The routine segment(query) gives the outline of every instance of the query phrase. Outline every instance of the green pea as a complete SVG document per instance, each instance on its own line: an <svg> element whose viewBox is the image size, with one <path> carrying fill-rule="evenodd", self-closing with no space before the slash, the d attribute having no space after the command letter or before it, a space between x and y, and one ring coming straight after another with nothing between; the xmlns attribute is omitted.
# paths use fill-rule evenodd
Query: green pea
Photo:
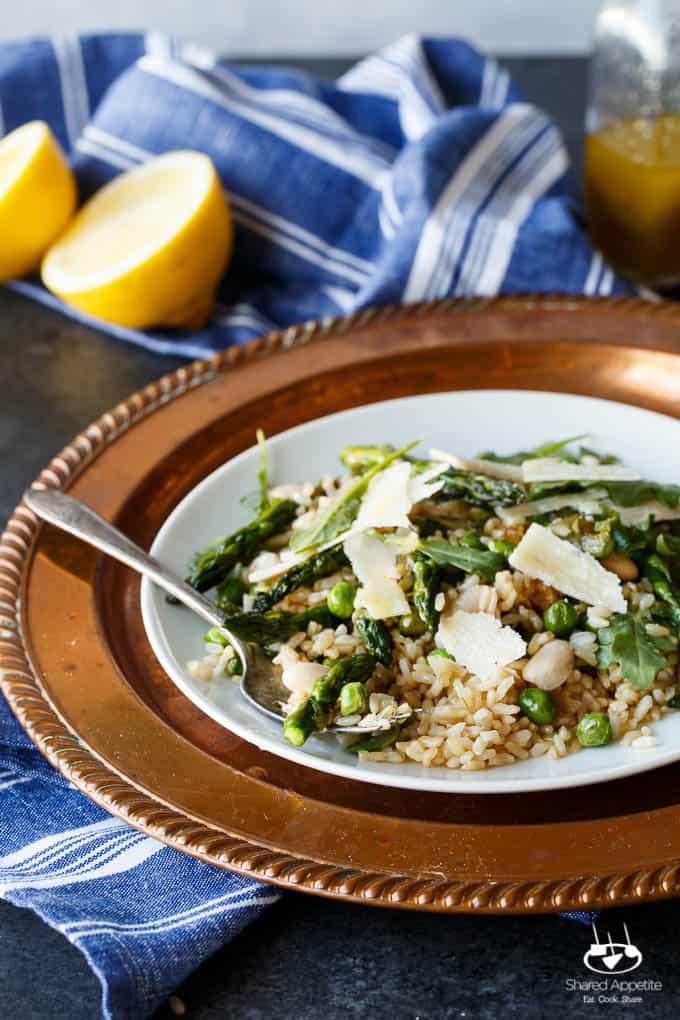
<svg viewBox="0 0 680 1020"><path fill-rule="evenodd" d="M347 581L340 581L333 586L328 596L327 603L329 609L336 616L342 619L347 619L351 617L353 611L356 591L355 587Z"/></svg>
<svg viewBox="0 0 680 1020"><path fill-rule="evenodd" d="M595 712L584 715L577 726L577 737L582 747L594 747L607 745L612 741L613 737L611 725L608 714L604 712Z"/></svg>
<svg viewBox="0 0 680 1020"><path fill-rule="evenodd" d="M458 544L469 548L482 549L483 545L479 536L475 531L472 530L467 532L458 540Z"/></svg>
<svg viewBox="0 0 680 1020"><path fill-rule="evenodd" d="M243 666L239 657L235 655L229 661L227 665L227 670L228 674L234 676L241 675L243 672Z"/></svg>
<svg viewBox="0 0 680 1020"><path fill-rule="evenodd" d="M407 636L417 637L421 635L426 631L427 627L420 618L417 613L409 613L402 616L399 621L399 629L401 634Z"/></svg>
<svg viewBox="0 0 680 1020"><path fill-rule="evenodd" d="M487 540L486 545L489 550L507 557L511 555L515 548L514 544L503 540L491 538Z"/></svg>
<svg viewBox="0 0 680 1020"><path fill-rule="evenodd" d="M537 724L544 725L550 723L555 718L557 711L553 698L549 692L535 687L527 687L520 693L518 701L522 714Z"/></svg>
<svg viewBox="0 0 680 1020"><path fill-rule="evenodd" d="M569 636L578 624L579 616L578 610L572 605L562 600L554 603L545 610L544 617L544 624L546 629L554 634L558 637L564 637Z"/></svg>
<svg viewBox="0 0 680 1020"><path fill-rule="evenodd" d="M347 683L343 686L340 692L339 702L340 712L343 717L359 714L361 715L365 714L368 708L368 699L364 684L357 681Z"/></svg>

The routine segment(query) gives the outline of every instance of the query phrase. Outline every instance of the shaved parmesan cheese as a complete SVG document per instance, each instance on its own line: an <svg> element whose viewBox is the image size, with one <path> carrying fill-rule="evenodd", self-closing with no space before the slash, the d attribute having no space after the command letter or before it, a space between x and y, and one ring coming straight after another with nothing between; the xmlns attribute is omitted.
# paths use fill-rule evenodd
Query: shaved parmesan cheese
<svg viewBox="0 0 680 1020"><path fill-rule="evenodd" d="M612 503L612 509L618 513L621 521L624 525L635 525L646 521L648 517L653 517L655 521L661 521L680 520L680 508L673 509L658 501L653 501L632 507L622 507Z"/></svg>
<svg viewBox="0 0 680 1020"><path fill-rule="evenodd" d="M390 527L409 527L408 515L411 507L409 488L411 465L404 461L398 461L373 477L362 500L353 530L360 529Z"/></svg>
<svg viewBox="0 0 680 1020"><path fill-rule="evenodd" d="M281 680L283 684L298 700L310 695L315 681L328 672L327 667L321 664L300 660L293 650L284 646L273 661L281 667Z"/></svg>
<svg viewBox="0 0 680 1020"><path fill-rule="evenodd" d="M350 561L354 572L361 585L357 592L355 603L358 607L363 607L375 619L383 619L408 613L409 609L408 602L398 582L397 557L400 551L374 535L363 532L351 537L345 541L344 550Z"/></svg>
<svg viewBox="0 0 680 1020"><path fill-rule="evenodd" d="M439 480L439 476L446 470L446 464L435 464L430 468L411 477L409 481L409 496L412 506L426 499L428 499L442 488L445 484L443 479Z"/></svg>
<svg viewBox="0 0 680 1020"><path fill-rule="evenodd" d="M508 507L496 507L495 511L497 515L503 522L508 524L520 522L530 517L552 512L566 507L570 507L585 515L595 515L601 512L600 500L606 499L608 492L604 489L595 489L577 493L562 493Z"/></svg>
<svg viewBox="0 0 680 1020"><path fill-rule="evenodd" d="M430 449L429 454L431 459L444 462L460 470L464 470L488 475L488 476L521 483L523 479L522 467L518 465L509 464L477 458L467 458L436 449Z"/></svg>
<svg viewBox="0 0 680 1020"><path fill-rule="evenodd" d="M556 536L552 531L533 522L509 558L510 565L532 578L538 579L571 597L591 605L604 606L615 612L626 612L627 606L618 577L603 567L595 558Z"/></svg>
<svg viewBox="0 0 680 1020"><path fill-rule="evenodd" d="M435 639L438 646L443 648L472 673L482 678L492 675L497 668L521 658L525 655L527 646L520 634L508 626L503 626L499 620L491 614L477 612L471 613L455 608L451 613L441 617Z"/></svg>
<svg viewBox="0 0 680 1020"><path fill-rule="evenodd" d="M525 460L521 466L522 478L524 482L583 481L628 481L639 480L641 476L632 470L617 464L576 464L550 457Z"/></svg>

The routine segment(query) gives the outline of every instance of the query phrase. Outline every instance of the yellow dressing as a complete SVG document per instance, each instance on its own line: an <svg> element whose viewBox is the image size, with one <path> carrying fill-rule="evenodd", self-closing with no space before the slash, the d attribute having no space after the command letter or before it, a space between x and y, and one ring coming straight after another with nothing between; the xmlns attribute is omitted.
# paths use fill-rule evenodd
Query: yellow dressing
<svg viewBox="0 0 680 1020"><path fill-rule="evenodd" d="M585 169L586 201L592 240L622 272L650 285L671 285L680 281L680 114L668 113L653 119L639 117L614 122L601 131L586 138Z"/></svg>

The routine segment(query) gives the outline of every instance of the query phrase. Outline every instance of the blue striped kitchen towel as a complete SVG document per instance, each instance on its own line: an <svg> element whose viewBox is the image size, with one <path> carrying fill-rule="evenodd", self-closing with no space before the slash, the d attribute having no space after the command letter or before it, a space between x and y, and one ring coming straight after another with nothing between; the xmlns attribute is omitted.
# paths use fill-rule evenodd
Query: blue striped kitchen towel
<svg viewBox="0 0 680 1020"><path fill-rule="evenodd" d="M191 147L211 154L232 204L236 226L236 254L209 325L197 334L143 333L100 324L110 334L157 351L195 357L308 318L348 313L373 303L404 302L454 295L533 291L609 294L629 291L591 247L575 217L562 138L543 112L522 102L504 70L460 41L407 38L358 64L333 84L288 69L232 67L208 52L163 35L91 35L0 44L0 134L36 117L49 122L70 156L84 197L114 175L166 150ZM191 860L109 817L53 771L28 741L0 699L0 818L12 820L0 830L0 893L18 905L31 907L83 951L102 982L105 1015L123 1020L143 1019L201 961L232 937L278 896L272 889ZM15 289L74 315L35 281L19 281Z"/></svg>
<svg viewBox="0 0 680 1020"><path fill-rule="evenodd" d="M336 82L322 82L306 74L281 68L232 66L202 48L165 36L151 34L37 39L0 45L0 134L36 117L48 121L73 161L83 198L115 175L159 153L180 148L201 149L213 158L232 206L236 229L236 253L208 325L198 333L140 332L100 323L107 332L159 352L195 357L310 318L349 313L375 303L409 302L455 295L529 291L609 294L629 291L593 249L577 220L567 171L569 162L559 133L544 113L522 101L504 69L458 40L408 37L357 64ZM65 307L35 281L20 281L14 288L61 309Z"/></svg>

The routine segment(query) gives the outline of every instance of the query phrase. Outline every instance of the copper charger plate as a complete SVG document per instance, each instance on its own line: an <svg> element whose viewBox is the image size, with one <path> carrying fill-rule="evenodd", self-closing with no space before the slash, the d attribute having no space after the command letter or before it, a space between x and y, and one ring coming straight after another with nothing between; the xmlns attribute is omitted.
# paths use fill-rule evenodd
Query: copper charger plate
<svg viewBox="0 0 680 1020"><path fill-rule="evenodd" d="M427 794L389 789L331 777L259 751L209 720L174 687L153 656L142 626L137 575L50 527L40 526L25 506L17 507L0 544L0 661L2 688L23 727L52 764L102 807L163 842L213 864L284 886L349 900L435 911L536 912L618 905L676 895L680 888L680 764L593 787L521 795ZM375 308L346 319L307 323L181 369L136 394L87 428L41 474L39 483L70 490L147 547L173 506L206 474L251 444L255 423L270 435L315 417L364 403L416 393L475 388L542 389L605 397L680 417L680 348L680 310L640 301L521 297L453 300L403 308Z"/></svg>

